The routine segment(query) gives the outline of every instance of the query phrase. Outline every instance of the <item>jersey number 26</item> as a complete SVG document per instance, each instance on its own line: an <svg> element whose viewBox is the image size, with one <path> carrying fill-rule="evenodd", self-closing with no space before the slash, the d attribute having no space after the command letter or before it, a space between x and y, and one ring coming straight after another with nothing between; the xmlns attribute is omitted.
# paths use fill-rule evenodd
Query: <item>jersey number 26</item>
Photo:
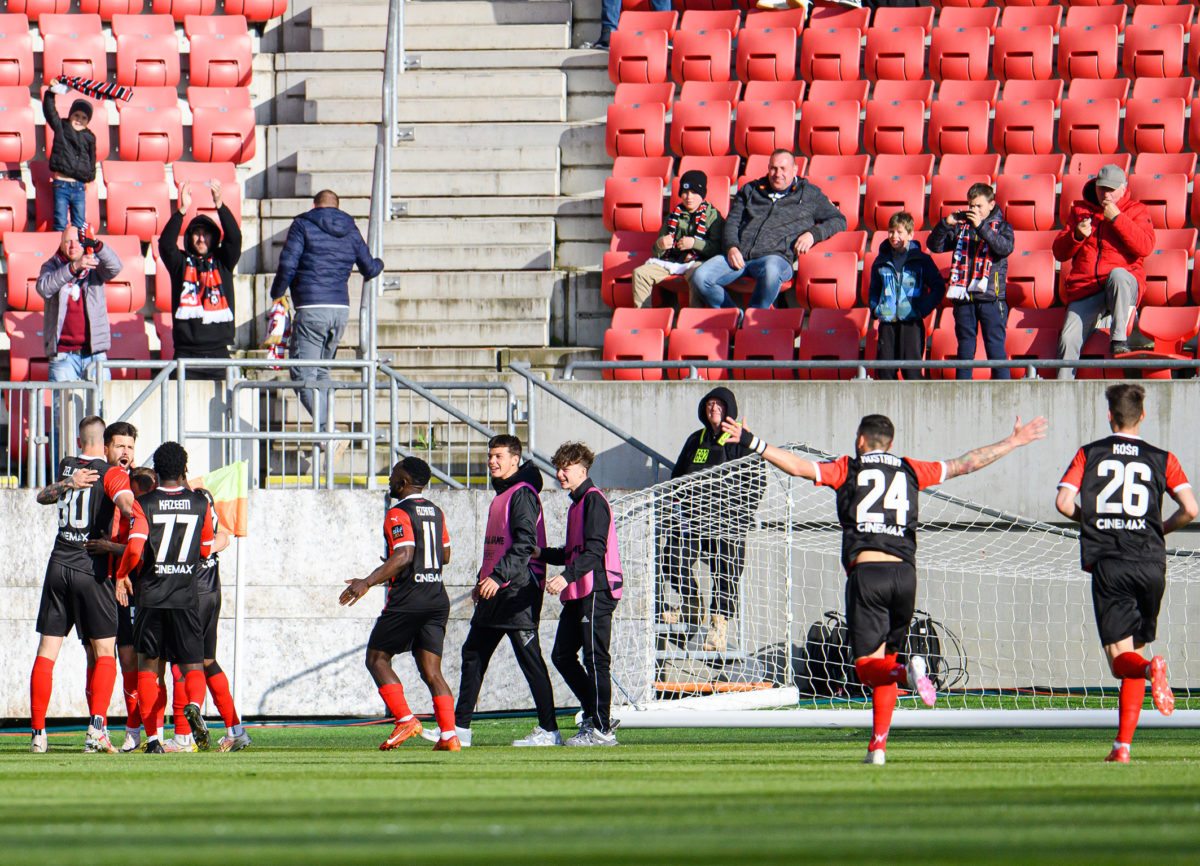
<svg viewBox="0 0 1200 866"><path fill-rule="evenodd" d="M1101 478L1112 477L1097 496L1095 509L1097 514L1122 514L1134 517L1144 516L1147 512L1150 500L1150 490L1140 482L1152 479L1152 471L1146 464L1139 462L1124 463L1117 460L1103 460L1096 466L1096 473ZM1120 502L1109 501L1116 493L1120 487Z"/></svg>

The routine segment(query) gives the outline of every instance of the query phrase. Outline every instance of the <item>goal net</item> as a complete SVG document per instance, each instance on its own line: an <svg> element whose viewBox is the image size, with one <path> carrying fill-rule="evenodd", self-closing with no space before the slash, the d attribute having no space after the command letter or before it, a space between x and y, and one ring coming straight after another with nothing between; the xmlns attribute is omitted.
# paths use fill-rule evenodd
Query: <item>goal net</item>
<svg viewBox="0 0 1200 866"><path fill-rule="evenodd" d="M613 658L616 710L624 725L869 725L869 693L857 682L845 631L841 538L833 491L790 476L755 456L620 497L612 502L625 574L624 608L638 623L614 634ZM1095 629L1088 575L1079 568L1078 533L966 501L935 488L921 493L919 508L917 612L910 627L907 650L926 656L939 695L935 711L916 711L916 697L902 693L895 726L1107 726L1115 723L1118 683L1109 673ZM1158 623L1157 650L1167 657L1178 709L1169 719L1147 712L1144 724L1200 725L1200 694L1189 687L1200 653L1200 636L1187 626L1200 611L1200 552L1175 550L1168 555L1167 587ZM796 444L788 448L811 460L829 457Z"/></svg>

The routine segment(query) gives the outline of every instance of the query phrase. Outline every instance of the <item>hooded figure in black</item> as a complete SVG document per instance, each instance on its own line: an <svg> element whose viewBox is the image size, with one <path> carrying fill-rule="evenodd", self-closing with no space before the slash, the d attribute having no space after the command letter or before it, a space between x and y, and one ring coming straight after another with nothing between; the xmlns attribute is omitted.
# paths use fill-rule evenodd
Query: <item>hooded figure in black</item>
<svg viewBox="0 0 1200 866"><path fill-rule="evenodd" d="M185 183L180 190L178 207L166 224L159 239L159 255L171 279L174 353L176 358L229 358L229 347L235 340L233 271L240 259L242 238L236 219L221 199L220 184L212 180L211 188L221 226L205 215L198 215L189 222L184 233L184 249L179 250L178 239L184 216L191 204L190 183ZM189 371L188 378L224 380L224 368Z"/></svg>
<svg viewBox="0 0 1200 866"><path fill-rule="evenodd" d="M699 629L703 618L699 588L692 571L697 558L703 558L712 576L711 616L708 632L701 649L712 652L726 651L729 622L737 612L740 579L744 565L746 536L766 485L761 460L706 473L704 477L673 488L673 507L667 509L660 526L660 574L682 598L682 609L670 610L661 602L666 588L659 592L661 621L668 624L684 623L690 633ZM703 472L752 454L736 440L724 441L720 427L724 418L738 418L737 400L729 389L717 386L702 398L697 411L702 427L687 438L672 472L672 479Z"/></svg>

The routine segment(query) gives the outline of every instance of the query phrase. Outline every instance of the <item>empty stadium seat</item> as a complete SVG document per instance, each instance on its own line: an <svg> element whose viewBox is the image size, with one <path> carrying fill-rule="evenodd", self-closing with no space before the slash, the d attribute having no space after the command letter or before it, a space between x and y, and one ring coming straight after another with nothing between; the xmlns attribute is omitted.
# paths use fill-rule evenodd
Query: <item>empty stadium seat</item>
<svg viewBox="0 0 1200 866"><path fill-rule="evenodd" d="M948 27L938 26L933 30L929 51L928 74L938 82L946 79L969 80L983 80L989 76L990 31L985 27Z"/></svg>
<svg viewBox="0 0 1200 866"><path fill-rule="evenodd" d="M130 102L117 103L119 118L118 148L123 161L136 161L172 162L181 158L183 153L183 117L174 87L137 87Z"/></svg>
<svg viewBox="0 0 1200 866"><path fill-rule="evenodd" d="M121 262L121 270L105 284L106 307L109 313L130 313L140 311L146 302L146 269L139 239L131 235L107 235L100 235L98 239L115 252Z"/></svg>
<svg viewBox="0 0 1200 866"><path fill-rule="evenodd" d="M926 109L931 105L933 96L933 80L923 79L911 81L882 79L876 82L873 88L872 99L887 102L910 100L920 101Z"/></svg>
<svg viewBox="0 0 1200 866"><path fill-rule="evenodd" d="M858 360L860 343L868 327L869 312L864 307L852 310L814 309L809 314L807 327L801 336L797 354L799 360L837 360L851 362ZM799 370L797 374L800 379L823 380L847 380L854 377L855 371L852 367L844 369L825 369Z"/></svg>
<svg viewBox="0 0 1200 866"><path fill-rule="evenodd" d="M1010 101L1002 99L996 105L993 123L993 146L996 151L1005 155L1012 153L1047 154L1054 150L1054 134L1055 130L1054 103L1049 100Z"/></svg>
<svg viewBox="0 0 1200 866"><path fill-rule="evenodd" d="M928 183L933 174L934 158L932 154L919 153L915 154L880 154L874 158L871 174L887 176L912 175L920 175Z"/></svg>
<svg viewBox="0 0 1200 866"><path fill-rule="evenodd" d="M1066 97L1075 100L1089 100L1115 98L1123 108L1129 95L1130 83L1128 78L1097 79L1081 78L1071 81L1067 88Z"/></svg>
<svg viewBox="0 0 1200 866"><path fill-rule="evenodd" d="M1191 26L1195 10L1190 4L1183 3L1179 5L1153 5L1139 4L1134 6L1132 18L1130 23L1136 25L1160 25L1170 23L1177 23L1186 28Z"/></svg>
<svg viewBox="0 0 1200 866"><path fill-rule="evenodd" d="M736 361L765 361L788 362L795 360L796 331L790 329L748 328L744 327L734 332L734 346L732 359ZM731 371L734 379L759 380L784 379L793 379L796 375L794 370L783 368L757 369L735 369Z"/></svg>
<svg viewBox="0 0 1200 866"><path fill-rule="evenodd" d="M1009 101L1050 100L1057 109L1063 97L1064 83L1059 79L1037 80L1030 80L1010 79L1004 83L1001 100Z"/></svg>
<svg viewBox="0 0 1200 866"><path fill-rule="evenodd" d="M992 61L993 74L998 79L1049 79L1053 73L1054 55L1054 30L1048 25L1025 25L1017 27L1001 27L995 31Z"/></svg>
<svg viewBox="0 0 1200 866"><path fill-rule="evenodd" d="M47 380L49 362L45 354L43 331L44 318L42 312L33 312L9 310L3 313L4 330L10 341L9 372L9 379L16 382Z"/></svg>
<svg viewBox="0 0 1200 866"><path fill-rule="evenodd" d="M19 86L0 87L0 162L9 163L18 163L30 161L37 152L33 109L28 88Z"/></svg>
<svg viewBox="0 0 1200 866"><path fill-rule="evenodd" d="M698 8L686 7L683 12L677 29L682 32L701 31L728 31L731 35L739 33L741 12L737 9L709 8Z"/></svg>
<svg viewBox="0 0 1200 866"><path fill-rule="evenodd" d="M660 157L618 157L614 159L612 173L613 177L657 177L662 179L665 185L670 181L673 161L668 155Z"/></svg>
<svg viewBox="0 0 1200 866"><path fill-rule="evenodd" d="M681 29L673 37L671 57L671 77L678 82L690 80L719 81L729 80L732 55L732 36L729 30L707 30L689 31Z"/></svg>
<svg viewBox="0 0 1200 866"><path fill-rule="evenodd" d="M658 361L664 360L664 332L656 328L642 328L633 330L610 329L605 332L603 346L603 361L630 361L635 360ZM654 381L661 381L663 376L662 368L603 370L603 379L623 381L637 380Z"/></svg>
<svg viewBox="0 0 1200 866"><path fill-rule="evenodd" d="M116 14L139 14L143 9L145 0L79 0L79 12L86 14L97 14L104 21L111 21Z"/></svg>
<svg viewBox="0 0 1200 866"><path fill-rule="evenodd" d="M809 160L808 177L816 180L819 184L823 179L830 178L854 176L860 183L864 181L869 172L870 157L865 154L854 153L845 155L831 154L823 154L815 155Z"/></svg>
<svg viewBox="0 0 1200 866"><path fill-rule="evenodd" d="M1125 28L1122 58L1122 68L1125 75L1135 78L1139 77L1176 78L1183 74L1184 64L1184 27L1177 23L1157 24L1131 24Z"/></svg>
<svg viewBox="0 0 1200 866"><path fill-rule="evenodd" d="M956 360L958 353L958 343L953 324L953 317L943 316L939 325L931 334L928 353L928 360L940 361ZM926 377L935 380L946 380L956 378L956 370L948 368L929 368L926 372ZM971 372L971 379L976 380L991 379L991 368L974 368ZM986 359L986 353L981 334L976 339L975 359L982 360Z"/></svg>
<svg viewBox="0 0 1200 866"><path fill-rule="evenodd" d="M625 82L616 85L613 102L617 104L649 104L658 103L669 107L675 98L676 86L674 82L663 82L654 84ZM697 100L705 97L696 97Z"/></svg>
<svg viewBox="0 0 1200 866"><path fill-rule="evenodd" d="M922 153L924 146L925 130L924 103L913 100L886 102L875 99L867 102L863 124L863 145L865 150L872 155L883 153L906 154Z"/></svg>
<svg viewBox="0 0 1200 866"><path fill-rule="evenodd" d="M1069 216L1074 202L1082 199L1084 186L1094 177L1094 173L1086 174L1072 174L1068 172L1061 180L1061 189L1059 199L1059 224L1064 225L1068 224Z"/></svg>
<svg viewBox="0 0 1200 866"><path fill-rule="evenodd" d="M1123 142L1129 152L1179 153L1184 147L1187 102L1181 98L1134 98L1129 99L1126 104Z"/></svg>
<svg viewBox="0 0 1200 866"><path fill-rule="evenodd" d="M106 62L105 44L99 15L71 14L43 14L39 20L39 29L44 40L43 59L43 80L47 85L52 79L65 76L78 76L95 80L104 80L108 78Z"/></svg>
<svg viewBox="0 0 1200 866"><path fill-rule="evenodd" d="M160 342L160 359L165 360L172 360L174 356L173 341L173 326L170 312L158 312L153 315L154 327Z"/></svg>
<svg viewBox="0 0 1200 866"><path fill-rule="evenodd" d="M180 80L180 46L175 31L175 21L168 15L141 15L117 14L112 17L112 29L116 42L116 79L118 84L134 87L176 87Z"/></svg>
<svg viewBox="0 0 1200 866"><path fill-rule="evenodd" d="M1127 12L1124 3L1119 3L1114 0L1075 0L1075 2L1068 2L1064 20L1065 26L1082 27L1091 27L1099 25L1113 25L1120 31L1124 30Z"/></svg>
<svg viewBox="0 0 1200 866"><path fill-rule="evenodd" d="M214 15L216 0L153 0L151 11L156 14L170 14L178 23L183 23L188 15Z"/></svg>
<svg viewBox="0 0 1200 866"><path fill-rule="evenodd" d="M731 331L737 328L739 317L739 310L730 308L722 309L715 309L704 307L685 307L679 311L674 327L682 329L701 330L722 330Z"/></svg>
<svg viewBox="0 0 1200 866"><path fill-rule="evenodd" d="M245 163L253 158L256 148L255 119L248 88L198 87L189 86L187 90L188 102L192 112L192 156L195 161Z"/></svg>
<svg viewBox="0 0 1200 866"><path fill-rule="evenodd" d="M242 221L241 208L240 186L237 181L235 167L230 163L204 163L179 161L172 164L173 179L177 190L186 182L191 182L193 199L191 206L185 215L185 225L198 214L205 214L219 224L220 220L212 199L211 180L215 178L222 184L222 199L240 227Z"/></svg>
<svg viewBox="0 0 1200 866"><path fill-rule="evenodd" d="M675 10L629 9L624 9L619 16L617 29L623 31L638 31L663 30L670 33L677 29L679 18L679 12Z"/></svg>
<svg viewBox="0 0 1200 866"><path fill-rule="evenodd" d="M808 155L827 154L841 155L858 153L859 147L859 118L860 104L856 101L846 101L822 103L812 98L810 90L810 97L802 107L798 133L798 144L801 151Z"/></svg>
<svg viewBox="0 0 1200 866"><path fill-rule="evenodd" d="M665 129L666 107L660 103L643 104L613 104L607 107L606 126L606 150L609 156L632 156L651 157L662 156L666 150Z"/></svg>
<svg viewBox="0 0 1200 866"><path fill-rule="evenodd" d="M867 29L870 13L869 9L860 7L854 8L836 5L826 6L818 5L813 7L809 21L809 28L825 27L858 29L862 34Z"/></svg>
<svg viewBox="0 0 1200 866"><path fill-rule="evenodd" d="M1189 101L1193 98L1195 87L1195 79L1191 77L1169 78L1154 78L1144 77L1134 80L1130 95L1135 98L1179 98Z"/></svg>
<svg viewBox="0 0 1200 866"><path fill-rule="evenodd" d="M619 29L610 34L608 69L610 81L616 84L625 82L642 83L659 83L667 81L668 33L663 30L636 31Z"/></svg>
<svg viewBox="0 0 1200 866"><path fill-rule="evenodd" d="M693 103L698 102L725 101L735 105L742 97L743 82L734 80L721 82L715 82L691 80L684 82L680 88L679 101ZM653 87L666 85L621 85L618 87Z"/></svg>
<svg viewBox="0 0 1200 866"><path fill-rule="evenodd" d="M762 329L778 331L790 331L794 334L798 334L802 329L805 313L804 308L748 308L744 312L740 328L747 329Z"/></svg>
<svg viewBox="0 0 1200 866"><path fill-rule="evenodd" d="M1045 251L1052 250L1054 240L1057 236L1058 231L1030 231L1014 230L1014 245L1016 250Z"/></svg>
<svg viewBox="0 0 1200 866"><path fill-rule="evenodd" d="M1189 227L1177 229L1156 229L1155 244L1161 249L1182 249L1191 259L1194 255L1197 244L1197 229Z"/></svg>
<svg viewBox="0 0 1200 866"><path fill-rule="evenodd" d="M40 311L44 308L43 298L36 292L36 281L42 264L57 252L61 237L57 232L8 232L4 238L5 256L7 264L8 281L7 302L10 308L17 310Z"/></svg>
<svg viewBox="0 0 1200 866"><path fill-rule="evenodd" d="M995 106L999 96L1000 85L998 81L990 80L943 80L938 87L938 100L945 102L961 102L984 101L991 107Z"/></svg>
<svg viewBox="0 0 1200 866"><path fill-rule="evenodd" d="M1032 249L1021 243L1016 243L1012 254L1007 258L1006 291L1006 301L1011 308L1046 309L1052 307L1056 298L1056 274L1054 257L1050 249ZM1051 241L1055 233L1047 232Z"/></svg>
<svg viewBox="0 0 1200 866"><path fill-rule="evenodd" d="M1134 357L1151 357L1171 359L1189 359L1197 357L1195 351L1188 351L1185 345L1195 338L1200 330L1200 307L1147 307L1139 312L1138 327L1141 332L1155 341L1154 349L1149 352L1132 353ZM1142 368L1140 377L1148 379L1169 379L1173 377L1170 369L1152 369Z"/></svg>
<svg viewBox="0 0 1200 866"><path fill-rule="evenodd" d="M1060 77L1069 80L1075 78L1115 78L1117 73L1118 45L1118 28L1111 24L1073 26L1069 23L1059 30L1058 63L1057 71Z"/></svg>
<svg viewBox="0 0 1200 866"><path fill-rule="evenodd" d="M804 255L798 257L794 281L797 301L803 308L848 309L854 306L858 291L858 257L852 252L823 252L818 245Z"/></svg>
<svg viewBox="0 0 1200 866"><path fill-rule="evenodd" d="M1008 321L1005 345L1006 353L1011 360L1018 361L1024 360L1053 359L1057 357L1058 341L1065 315L1065 309L1018 309L1011 311ZM1040 378L1056 378L1058 371L1054 368L1035 368ZM1015 366L1009 369L1013 379L1026 377L1028 366Z"/></svg>
<svg viewBox="0 0 1200 866"><path fill-rule="evenodd" d="M70 0L10 0L7 4L9 13L23 13L31 20L38 20L44 14L64 14L68 12L70 7Z"/></svg>
<svg viewBox="0 0 1200 866"><path fill-rule="evenodd" d="M1002 10L999 22L999 27L1011 27L1048 25L1056 34L1062 23L1063 11L1061 6L1056 3L1048 2L1044 5L1024 5L1020 6L1010 3Z"/></svg>
<svg viewBox="0 0 1200 866"><path fill-rule="evenodd" d="M1183 306L1191 303L1188 282L1188 254L1183 249L1156 249L1143 259L1145 271L1145 292L1141 302L1144 306Z"/></svg>
<svg viewBox="0 0 1200 866"><path fill-rule="evenodd" d="M850 175L836 177L830 177L822 179L809 179L815 183L844 216L847 224L847 231L853 231L857 229L860 221L860 208L861 204L859 190L860 182L858 177Z"/></svg>
<svg viewBox="0 0 1200 866"><path fill-rule="evenodd" d="M170 216L171 205L168 185L162 163L142 162L121 162L109 160L103 163L103 176L107 193L106 206L106 222L108 231L114 234L135 236L145 243L161 232Z"/></svg>
<svg viewBox="0 0 1200 866"><path fill-rule="evenodd" d="M39 160L29 163L30 175L34 186L35 198L35 221L34 230L38 232L52 232L54 207L53 202L52 176L47 161ZM86 221L93 226L100 226L100 213L98 184L92 183L85 186L85 213Z"/></svg>
<svg viewBox="0 0 1200 866"><path fill-rule="evenodd" d="M1126 153L1109 154L1095 153L1073 153L1069 160L1066 175L1086 175L1093 178L1105 164L1115 164L1128 174L1131 166L1131 155Z"/></svg>
<svg viewBox="0 0 1200 866"><path fill-rule="evenodd" d="M611 327L615 330L632 330L648 328L657 328L665 335L669 333L674 325L675 311L669 308L644 308L622 307L614 310Z"/></svg>
<svg viewBox="0 0 1200 866"><path fill-rule="evenodd" d="M928 220L930 225L935 225L949 214L965 210L967 206L967 191L971 185L977 182L990 183L992 179L986 174L948 174L944 170L932 179L928 202Z"/></svg>
<svg viewBox="0 0 1200 866"><path fill-rule="evenodd" d="M789 101L760 103L746 101L739 103L734 130L734 147L737 153L746 156L753 154L764 154L769 155L778 149L793 150L796 135L795 104Z"/></svg>
<svg viewBox="0 0 1200 866"><path fill-rule="evenodd" d="M0 243L5 233L12 231L22 232L26 230L28 218L27 194L25 184L19 179L0 178Z"/></svg>
<svg viewBox="0 0 1200 866"><path fill-rule="evenodd" d="M798 35L804 30L808 13L808 8L800 8L761 10L751 7L745 16L739 36L746 31L765 29L788 28L794 31Z"/></svg>
<svg viewBox="0 0 1200 866"><path fill-rule="evenodd" d="M700 330L682 329L677 326L668 337L667 360L678 361L730 361L730 330ZM728 368L711 368L697 366L696 371L700 379L715 380L724 380L730 378ZM689 370L668 370L668 377L672 379L688 378Z"/></svg>
<svg viewBox="0 0 1200 866"><path fill-rule="evenodd" d="M29 22L25 14L9 13L0 14L0 88L14 86L29 87L33 81L34 65L32 37L29 31Z"/></svg>
<svg viewBox="0 0 1200 866"><path fill-rule="evenodd" d="M672 110L670 141L672 151L681 155L687 154L721 156L730 152L730 129L732 117L732 107L730 103L722 101L695 103L680 102L675 103Z"/></svg>
<svg viewBox="0 0 1200 866"><path fill-rule="evenodd" d="M745 92L741 97L742 101L753 102L792 101L797 107L803 102L807 85L803 80L781 81L771 81L757 80L746 82Z"/></svg>
<svg viewBox="0 0 1200 866"><path fill-rule="evenodd" d="M55 95L54 102L63 123L67 123L71 106L75 100L81 99L89 103L93 112L89 127L94 132L96 143L96 157L99 162L108 158L111 149L108 120L109 116L109 101L95 99L70 90L69 92ZM52 150L54 135L47 124L45 131L45 151L48 156Z"/></svg>
<svg viewBox="0 0 1200 866"><path fill-rule="evenodd" d="M1048 174L1053 175L1056 180L1060 180L1064 173L1065 165L1065 156L1061 154L1010 154L1005 159L1004 173L1019 175Z"/></svg>
<svg viewBox="0 0 1200 866"><path fill-rule="evenodd" d="M604 303L614 309L633 307L632 272L650 256L649 248L643 251L634 251L626 250L605 252L602 257L601 274L601 296ZM169 303L166 309L170 309Z"/></svg>
<svg viewBox="0 0 1200 866"><path fill-rule="evenodd" d="M190 42L189 67L189 85L202 87L244 87L250 83L252 48L246 20L242 15L190 15L185 17L185 32Z"/></svg>
<svg viewBox="0 0 1200 866"><path fill-rule="evenodd" d="M873 27L906 27L913 26L920 27L927 37L933 28L933 16L934 10L932 6L897 7L885 6L879 6L875 11L871 22Z"/></svg>
<svg viewBox="0 0 1200 866"><path fill-rule="evenodd" d="M950 102L938 98L932 104L928 125L927 137L929 150L939 156L949 153L970 154L983 154L989 151L989 104L982 101Z"/></svg>
<svg viewBox="0 0 1200 866"><path fill-rule="evenodd" d="M1189 41L1187 53L1186 66L1189 75L1200 77L1200 24L1196 24L1191 27L1189 33Z"/></svg>
<svg viewBox="0 0 1200 866"><path fill-rule="evenodd" d="M608 177L605 182L602 214L604 227L609 231L627 230L640 231L658 231L662 224L662 209L663 181L658 178L624 178Z"/></svg>
<svg viewBox="0 0 1200 866"><path fill-rule="evenodd" d="M679 160L677 169L675 173L678 178L690 170L698 170L704 172L709 181L709 191L712 192L713 178L722 178L731 179L737 177L740 161L736 153L723 156L683 155Z"/></svg>
<svg viewBox="0 0 1200 866"><path fill-rule="evenodd" d="M867 77L873 81L881 79L912 80L923 79L925 70L925 30L918 26L874 26L867 30L864 64Z"/></svg>
<svg viewBox="0 0 1200 866"><path fill-rule="evenodd" d="M282 16L287 10L287 0L224 0L224 14L229 15L243 15L248 21L257 22L264 22Z"/></svg>
<svg viewBox="0 0 1200 866"><path fill-rule="evenodd" d="M861 32L856 28L816 27L810 25L801 42L800 57L800 74L806 81L825 80L850 80L858 78L861 64L860 40Z"/></svg>
<svg viewBox="0 0 1200 866"><path fill-rule="evenodd" d="M1055 226L1057 213L1056 178L1050 174L1016 175L1005 173L999 177L996 187L997 202L1003 207L1006 218L1015 229L1030 230L1049 230Z"/></svg>
<svg viewBox="0 0 1200 866"><path fill-rule="evenodd" d="M743 31L739 34L737 42L736 63L737 77L744 81L758 80L789 81L796 79L797 53L796 31L792 27Z"/></svg>
<svg viewBox="0 0 1200 866"><path fill-rule="evenodd" d="M1120 117L1120 103L1115 98L1075 99L1069 97L1062 102L1059 120L1059 148L1065 153L1113 154L1117 150L1119 139Z"/></svg>
<svg viewBox="0 0 1200 866"><path fill-rule="evenodd" d="M953 29L967 27L985 27L990 32L996 29L999 16L999 9L989 6L979 0L964 2L943 3L943 8L937 23L937 28L944 27Z"/></svg>
<svg viewBox="0 0 1200 866"><path fill-rule="evenodd" d="M865 80L816 80L808 84L807 99L818 104L852 100L858 102L860 107L866 103L869 86L869 82Z"/></svg>
<svg viewBox="0 0 1200 866"><path fill-rule="evenodd" d="M867 178L863 200L863 224L869 230L886 230L890 217L898 211L906 211L914 216L917 228L921 227L925 212L925 177L917 175L903 175L897 176L874 174Z"/></svg>
<svg viewBox="0 0 1200 866"><path fill-rule="evenodd" d="M1182 228L1187 223L1188 191L1189 176L1182 173L1133 173L1128 178L1129 194L1136 200L1144 204L1148 209L1155 228L1170 229Z"/></svg>

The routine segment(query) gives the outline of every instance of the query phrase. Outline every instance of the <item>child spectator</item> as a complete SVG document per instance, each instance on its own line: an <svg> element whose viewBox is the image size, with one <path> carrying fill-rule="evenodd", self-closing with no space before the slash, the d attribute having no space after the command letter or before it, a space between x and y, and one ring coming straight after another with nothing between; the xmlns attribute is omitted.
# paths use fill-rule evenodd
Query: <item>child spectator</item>
<svg viewBox="0 0 1200 866"><path fill-rule="evenodd" d="M707 179L703 171L693 170L684 173L679 180L680 204L673 209L663 225L652 249L653 256L632 272L632 281L634 305L638 308L648 306L655 284L671 276L685 276L698 266L700 262L720 253L725 219L706 199Z"/></svg>
<svg viewBox="0 0 1200 866"><path fill-rule="evenodd" d="M924 318L937 308L945 292L944 281L935 263L913 238L914 217L902 210L890 217L887 240L881 242L876 260L872 266L868 306L878 322L878 360L923 360L925 340ZM879 379L898 379L899 370L879 370ZM919 370L905 370L904 379L923 379Z"/></svg>
<svg viewBox="0 0 1200 866"><path fill-rule="evenodd" d="M46 123L55 136L49 156L49 167L53 175L54 210L53 219L53 231L61 232L69 223L81 229L86 225L86 185L94 181L96 173L96 138L88 127L93 115L92 105L85 99L77 99L72 104L65 125L59 115L55 102L56 95L67 92L68 86L55 77L43 97L43 107Z"/></svg>

